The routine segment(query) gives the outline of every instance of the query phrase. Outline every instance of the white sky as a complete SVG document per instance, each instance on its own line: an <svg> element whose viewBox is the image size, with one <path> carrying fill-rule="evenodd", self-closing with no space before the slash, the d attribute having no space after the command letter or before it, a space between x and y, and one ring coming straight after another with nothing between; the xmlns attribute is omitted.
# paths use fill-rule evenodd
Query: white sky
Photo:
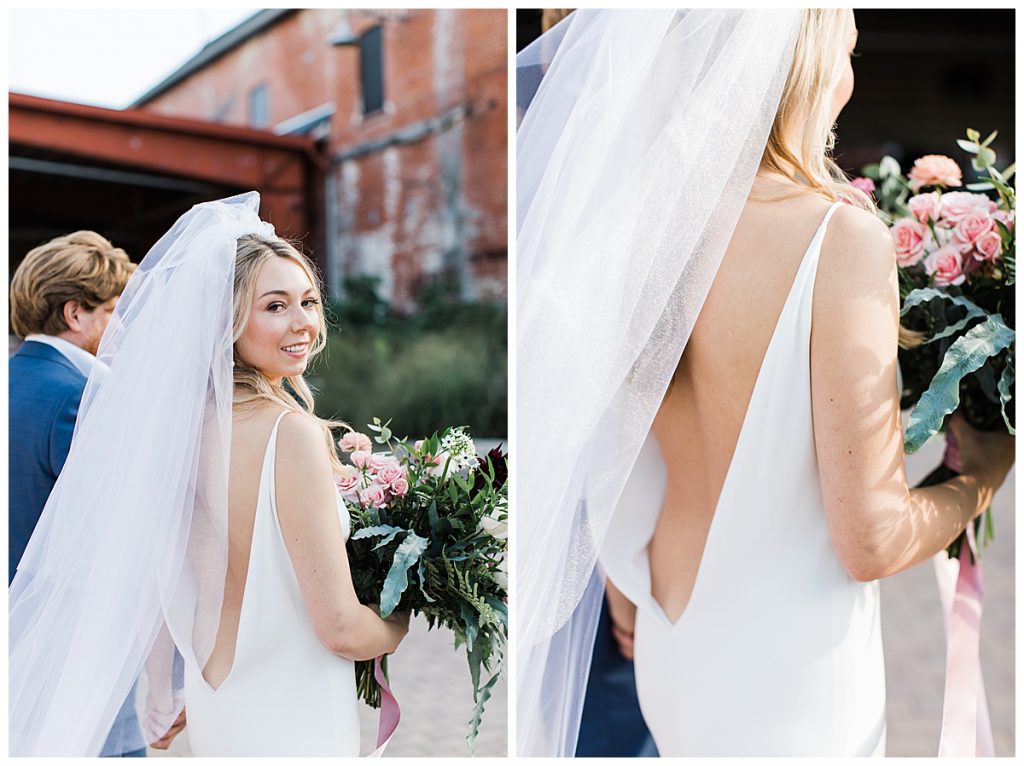
<svg viewBox="0 0 1024 766"><path fill-rule="evenodd" d="M207 43L254 13L257 9L230 8L214 10L62 10L50 9L9 11L7 28L9 45L8 86L10 91L111 108L123 108L168 76Z"/></svg>

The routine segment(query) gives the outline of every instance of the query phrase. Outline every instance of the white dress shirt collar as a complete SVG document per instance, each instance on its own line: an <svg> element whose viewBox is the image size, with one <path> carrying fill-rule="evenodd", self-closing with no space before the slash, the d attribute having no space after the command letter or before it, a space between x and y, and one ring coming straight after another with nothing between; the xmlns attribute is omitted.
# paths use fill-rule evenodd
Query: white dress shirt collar
<svg viewBox="0 0 1024 766"><path fill-rule="evenodd" d="M88 378L96 362L96 357L84 349L64 339L54 336L43 334L30 334L23 340L37 342L46 344L58 350L84 377Z"/></svg>

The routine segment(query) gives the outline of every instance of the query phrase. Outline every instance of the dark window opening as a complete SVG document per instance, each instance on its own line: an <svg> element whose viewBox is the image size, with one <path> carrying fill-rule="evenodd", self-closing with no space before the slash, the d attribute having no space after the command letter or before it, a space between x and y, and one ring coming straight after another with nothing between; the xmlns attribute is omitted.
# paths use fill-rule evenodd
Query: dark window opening
<svg viewBox="0 0 1024 766"><path fill-rule="evenodd" d="M370 29L363 33L360 38L360 73L364 115L383 110L384 100L383 51L382 42L382 27L378 26Z"/></svg>

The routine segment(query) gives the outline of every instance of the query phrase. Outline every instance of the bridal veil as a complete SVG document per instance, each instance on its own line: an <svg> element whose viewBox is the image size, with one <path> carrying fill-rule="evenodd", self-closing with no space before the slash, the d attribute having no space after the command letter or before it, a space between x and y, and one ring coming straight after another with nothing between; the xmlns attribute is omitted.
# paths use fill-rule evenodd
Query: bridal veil
<svg viewBox="0 0 1024 766"><path fill-rule="evenodd" d="M273 234L273 228L258 218L259 194L250 193L193 207L152 248L129 281L100 343L98 362L85 387L70 453L19 567L9 593L9 751L11 755L97 755L125 697L141 672L148 690L143 728L148 742L161 737L182 708L182 662L204 667L218 630L227 556L227 491L232 403L233 285L237 237L249 233Z"/></svg>
<svg viewBox="0 0 1024 766"><path fill-rule="evenodd" d="M577 10L517 56L517 104L522 115L517 137L517 459L515 569L517 755L573 755L604 585L597 557L609 521L711 285L756 173L789 71L801 17L800 10Z"/></svg>

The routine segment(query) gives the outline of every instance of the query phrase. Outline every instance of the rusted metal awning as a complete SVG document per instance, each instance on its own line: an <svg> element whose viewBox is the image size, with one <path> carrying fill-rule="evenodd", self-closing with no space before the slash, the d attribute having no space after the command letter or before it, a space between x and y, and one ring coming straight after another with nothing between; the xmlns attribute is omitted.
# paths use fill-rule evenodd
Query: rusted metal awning
<svg viewBox="0 0 1024 766"><path fill-rule="evenodd" d="M114 110L11 93L9 97L10 253L12 270L30 248L54 236L80 227L100 231L138 260L177 217L194 203L254 189L262 193L261 215L283 235L302 239L315 256L323 253L322 158L313 139L302 136L281 136L265 131L160 115L138 110Z"/></svg>

